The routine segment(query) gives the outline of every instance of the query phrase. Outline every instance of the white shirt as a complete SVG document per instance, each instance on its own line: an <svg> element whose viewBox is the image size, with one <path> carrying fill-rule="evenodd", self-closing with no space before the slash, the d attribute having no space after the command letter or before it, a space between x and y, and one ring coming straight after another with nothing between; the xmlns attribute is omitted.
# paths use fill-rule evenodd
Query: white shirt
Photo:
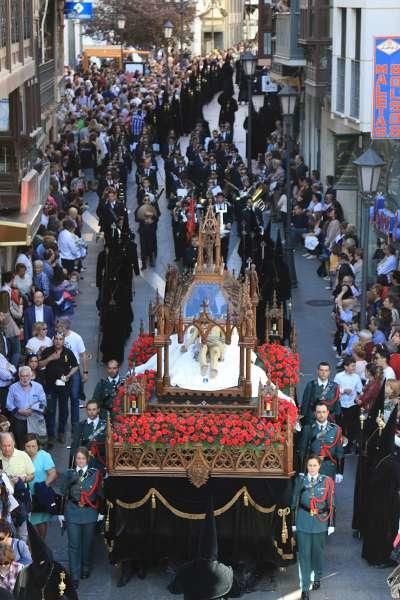
<svg viewBox="0 0 400 600"><path fill-rule="evenodd" d="M394 371L392 367L388 365L384 370L383 368L383 372L385 379L396 379L396 376Z"/></svg>
<svg viewBox="0 0 400 600"><path fill-rule="evenodd" d="M356 373L348 374L344 371L335 375L334 381L339 385L340 391L340 401L342 408L349 408L355 405L357 397L362 391L363 388L360 376ZM352 390L350 394L344 394L343 392L348 389Z"/></svg>
<svg viewBox="0 0 400 600"><path fill-rule="evenodd" d="M42 346L43 347L47 348L52 346L52 340L47 336L42 340L34 336L34 337L30 338L26 344L26 348L30 350L32 352L36 354L39 350Z"/></svg>
<svg viewBox="0 0 400 600"><path fill-rule="evenodd" d="M64 228L60 233L57 240L60 255L61 259L70 260L75 260L81 257L81 255L77 241L78 239L76 235Z"/></svg>
<svg viewBox="0 0 400 600"><path fill-rule="evenodd" d="M117 376L114 378L108 376L108 379L110 383L116 382L113 384L116 385L119 383L119 377L120 377L118 373Z"/></svg>
<svg viewBox="0 0 400 600"><path fill-rule="evenodd" d="M80 364L80 355L86 351L84 343L82 337L77 333L71 330L70 330L68 335L64 338L64 345L73 352L77 361L78 365Z"/></svg>
<svg viewBox="0 0 400 600"><path fill-rule="evenodd" d="M329 421L326 421L322 423L321 423L318 421L316 421L316 425L317 424L319 430L325 430L327 426L328 422Z"/></svg>
<svg viewBox="0 0 400 600"><path fill-rule="evenodd" d="M318 385L323 387L324 390L328 384L329 380L325 380L323 381L318 377L317 379Z"/></svg>
<svg viewBox="0 0 400 600"><path fill-rule="evenodd" d="M388 256L387 256L378 263L377 268L377 274L380 275L387 275L396 270L397 263L397 259L395 255L390 255Z"/></svg>
<svg viewBox="0 0 400 600"><path fill-rule="evenodd" d="M44 309L43 305L39 306L34 305L35 319L35 323L40 322L44 322Z"/></svg>
<svg viewBox="0 0 400 600"><path fill-rule="evenodd" d="M15 262L15 265L19 264L23 264L26 268L27 272L31 279L33 278L33 267L31 259L26 255L26 254L23 253L19 254Z"/></svg>
<svg viewBox="0 0 400 600"><path fill-rule="evenodd" d="M282 194L279 199L277 205L278 209L282 212L287 213L287 196L286 194Z"/></svg>
<svg viewBox="0 0 400 600"><path fill-rule="evenodd" d="M87 424L89 424L89 426L92 422L94 429L96 429L99 422L99 416L98 416L94 419L87 418Z"/></svg>
<svg viewBox="0 0 400 600"><path fill-rule="evenodd" d="M87 465L83 467L78 467L77 465L75 469L78 474L80 470L81 472L82 470L83 474L86 474L87 468L88 470L88 465Z"/></svg>

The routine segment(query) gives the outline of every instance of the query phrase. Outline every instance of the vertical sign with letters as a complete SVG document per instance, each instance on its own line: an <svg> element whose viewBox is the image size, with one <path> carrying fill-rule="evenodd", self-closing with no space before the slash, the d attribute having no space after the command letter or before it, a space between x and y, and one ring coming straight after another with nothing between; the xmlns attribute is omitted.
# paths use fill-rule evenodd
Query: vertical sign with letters
<svg viewBox="0 0 400 600"><path fill-rule="evenodd" d="M373 86L373 112L371 137L374 139L400 139L400 35L398 36L378 36L374 38L374 63Z"/></svg>

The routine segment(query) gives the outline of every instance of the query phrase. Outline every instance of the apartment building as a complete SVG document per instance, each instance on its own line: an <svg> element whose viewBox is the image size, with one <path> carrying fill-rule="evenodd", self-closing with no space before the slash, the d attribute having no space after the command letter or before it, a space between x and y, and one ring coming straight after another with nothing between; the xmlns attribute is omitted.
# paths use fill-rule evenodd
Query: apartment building
<svg viewBox="0 0 400 600"><path fill-rule="evenodd" d="M32 168L38 165L38 150L57 135L55 106L59 98L59 85L63 72L62 46L60 33L63 23L62 2L50 2L43 0L0 0L0 266L5 268L10 262L14 247L20 244L29 243L40 222L41 206L48 194L49 167L44 165L39 170Z"/></svg>

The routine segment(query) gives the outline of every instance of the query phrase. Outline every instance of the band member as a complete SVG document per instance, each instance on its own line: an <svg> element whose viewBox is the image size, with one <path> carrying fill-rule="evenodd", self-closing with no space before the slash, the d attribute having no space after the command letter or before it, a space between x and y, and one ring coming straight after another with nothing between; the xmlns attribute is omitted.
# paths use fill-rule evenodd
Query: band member
<svg viewBox="0 0 400 600"><path fill-rule="evenodd" d="M230 233L233 220L233 212L230 204L227 203L223 193L218 193L215 198L214 211L219 221L221 241L221 252L225 264L227 264Z"/></svg>
<svg viewBox="0 0 400 600"><path fill-rule="evenodd" d="M313 590L319 589L323 568L323 555L327 536L334 532L335 507L334 500L334 482L331 477L320 474L321 459L317 456L309 456L307 463L307 473L298 475L295 481L291 505L293 526L291 531L296 532L301 583L302 593L301 600L309 600L309 593L312 575L314 572Z"/></svg>
<svg viewBox="0 0 400 600"><path fill-rule="evenodd" d="M321 460L321 466L320 473L331 477L337 483L341 483L343 479L343 455L342 432L340 427L334 423L328 421L329 410L326 405L322 403L317 403L315 414L316 419L313 423L304 427L299 449L302 466L310 454L319 456Z"/></svg>
<svg viewBox="0 0 400 600"><path fill-rule="evenodd" d="M157 254L157 226L160 215L160 211L157 205L152 205L148 196L145 196L143 204L135 212L135 218L138 223L139 221L139 231L141 250L141 269L143 270L147 268L147 261L149 261L151 267L155 267L155 261Z"/></svg>

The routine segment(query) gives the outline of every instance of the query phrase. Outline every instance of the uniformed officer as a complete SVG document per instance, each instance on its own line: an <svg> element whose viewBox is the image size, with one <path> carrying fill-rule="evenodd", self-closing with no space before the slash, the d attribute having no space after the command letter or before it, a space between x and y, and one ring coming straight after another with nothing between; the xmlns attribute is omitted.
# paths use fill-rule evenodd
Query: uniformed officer
<svg viewBox="0 0 400 600"><path fill-rule="evenodd" d="M106 364L106 369L107 377L99 381L96 386L93 394L93 398L98 404L100 408L100 417L104 419L106 418L108 412L111 412L113 401L115 397L119 386L124 382L119 372L119 365L118 361L114 359L110 359Z"/></svg>
<svg viewBox="0 0 400 600"><path fill-rule="evenodd" d="M105 462L105 449L106 423L105 419L100 418L100 409L97 400L88 400L86 404L86 410L87 416L84 420L80 422L74 433L74 436L71 444L70 459L70 466L72 466L73 457L78 447L82 446L87 448L91 455L90 462L90 466L103 469Z"/></svg>
<svg viewBox="0 0 400 600"><path fill-rule="evenodd" d="M296 532L298 552L300 576L302 592L301 600L309 600L309 593L312 575L314 573L313 591L319 589L322 574L323 560L323 554L327 536L334 532L335 507L334 502L334 482L332 478L319 473L321 462L319 456L309 456L307 463L307 473L298 475L295 481L291 505L293 526L292 530Z"/></svg>
<svg viewBox="0 0 400 600"><path fill-rule="evenodd" d="M340 394L339 386L330 377L331 371L329 363L325 362L319 362L317 373L317 378L307 383L304 391L300 409L302 420L302 425L309 424L313 421L316 405L321 402L327 406L329 411L329 420L334 421L340 419L342 412L339 398Z"/></svg>
<svg viewBox="0 0 400 600"><path fill-rule="evenodd" d="M102 477L100 470L88 466L90 455L86 447L78 447L74 456L75 468L67 470L63 479L61 487L65 503L64 514L61 520L65 520L68 537L68 550L70 571L75 588L78 588L80 578L85 579L90 576L93 554L92 547L102 499L103 498Z"/></svg>
<svg viewBox="0 0 400 600"><path fill-rule="evenodd" d="M315 455L319 456L322 462L321 464L320 473L329 476L337 483L341 483L343 479L344 451L342 441L342 429L337 425L328 421L329 412L327 406L322 403L317 403L315 413L316 419L314 423L305 426L301 438L299 450L301 463L302 466L310 455Z"/></svg>

